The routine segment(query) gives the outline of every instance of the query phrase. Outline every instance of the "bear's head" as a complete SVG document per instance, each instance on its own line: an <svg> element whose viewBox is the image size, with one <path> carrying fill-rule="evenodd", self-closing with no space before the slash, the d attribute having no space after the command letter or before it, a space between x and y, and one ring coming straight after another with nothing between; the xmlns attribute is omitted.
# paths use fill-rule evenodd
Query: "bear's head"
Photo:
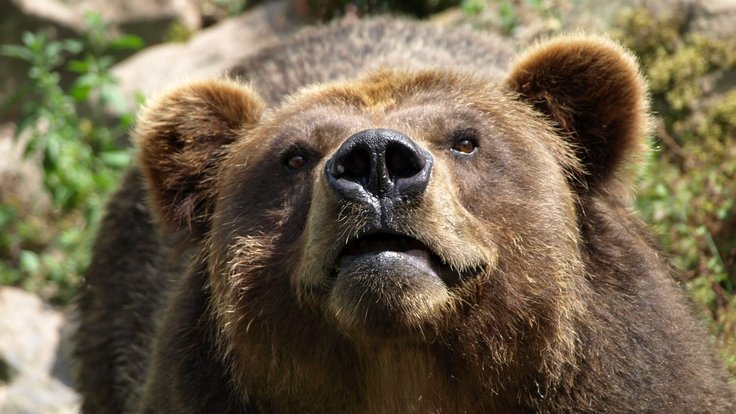
<svg viewBox="0 0 736 414"><path fill-rule="evenodd" d="M648 123L646 91L633 56L611 41L597 37L569 36L541 43L516 60L505 79L489 79L462 72L428 71L378 71L356 80L306 88L269 109L252 89L234 80L195 81L162 95L142 111L135 134L153 210L163 230L184 232L200 252L194 266L205 273L212 309L226 352L242 362L241 371L247 372L256 355L321 364L320 355L350 353L339 344L429 346L466 346L457 352L469 358L481 353L504 367L521 358L537 365L561 364L575 352L574 320L585 313L585 269L581 257L580 225L590 193L624 197L632 174L628 165L643 154ZM303 351L304 342L318 344L313 351Z"/></svg>

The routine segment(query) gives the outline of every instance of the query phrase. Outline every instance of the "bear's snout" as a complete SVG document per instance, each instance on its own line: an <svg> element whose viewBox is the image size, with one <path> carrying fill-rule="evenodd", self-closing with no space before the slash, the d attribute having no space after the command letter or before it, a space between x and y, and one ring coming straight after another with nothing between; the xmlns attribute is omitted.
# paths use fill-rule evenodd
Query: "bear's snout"
<svg viewBox="0 0 736 414"><path fill-rule="evenodd" d="M325 169L325 175L332 191L341 199L346 201L373 204L378 200L390 199L394 203L415 199L423 194L428 184L433 163L433 159L430 153L403 133L395 130L387 129L369 129L357 133L346 140L327 163Z"/></svg>

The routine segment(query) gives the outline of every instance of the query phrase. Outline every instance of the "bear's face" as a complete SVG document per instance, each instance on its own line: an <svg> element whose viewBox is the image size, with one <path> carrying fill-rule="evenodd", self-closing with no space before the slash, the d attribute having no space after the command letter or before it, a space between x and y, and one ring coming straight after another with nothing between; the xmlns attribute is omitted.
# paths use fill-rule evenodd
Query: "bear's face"
<svg viewBox="0 0 736 414"><path fill-rule="evenodd" d="M545 42L521 57L504 80L443 72L378 72L353 81L310 87L285 100L279 107L266 109L260 97L245 85L229 80L194 82L163 95L141 113L135 133L153 210L162 228L183 232L200 253L192 266L206 274L209 308L218 322L223 349L241 359L236 370L241 376L282 378L295 359L329 376L329 364L355 351L344 344L445 344L458 356L494 361L494 367L512 367L515 360L552 371L573 354L577 339L573 321L586 312L581 297L588 296L579 225L588 193L605 193L627 197L627 163L640 157L648 124L646 91L632 56L606 39L572 36ZM313 353L303 353L302 343L320 343ZM487 375L485 363L478 363L480 377ZM259 360L264 354L273 359L270 365Z"/></svg>
<svg viewBox="0 0 736 414"><path fill-rule="evenodd" d="M511 307L537 309L528 302L542 302L570 282L563 279L571 259L558 253L575 251L575 214L573 196L568 187L564 165L570 158L547 123L493 81L439 72L402 73L381 72L351 83L331 85L301 94L282 107L264 115L246 137L231 145L220 170L210 243L221 267L211 273L226 276L221 285L226 290L242 284L250 288L276 276L290 281L290 291L280 293L321 314L346 335L430 340L456 323L468 307L476 304L479 291L493 291L499 311ZM229 263L241 264L235 269L227 268ZM253 301L246 293L241 300Z"/></svg>

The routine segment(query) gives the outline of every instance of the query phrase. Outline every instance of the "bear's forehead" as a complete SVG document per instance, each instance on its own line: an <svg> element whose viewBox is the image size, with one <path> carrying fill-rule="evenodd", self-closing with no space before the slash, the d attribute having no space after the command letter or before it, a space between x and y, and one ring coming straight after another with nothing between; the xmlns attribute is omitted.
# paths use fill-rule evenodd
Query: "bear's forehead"
<svg viewBox="0 0 736 414"><path fill-rule="evenodd" d="M436 71L403 72L385 70L372 73L360 79L308 87L292 96L280 107L272 108L260 126L264 136L274 137L279 141L292 137L309 135L313 139L323 136L329 137L371 128L392 128L408 132L446 132L452 128L485 123L491 118L502 117L509 109L503 92L495 81L452 72Z"/></svg>
<svg viewBox="0 0 736 414"><path fill-rule="evenodd" d="M489 96L498 92L497 81L459 72L435 70L412 71L380 70L368 74L358 79L311 86L300 91L289 100L286 107L296 107L303 110L312 107L326 106L364 111L382 112L415 105L454 101L462 101L466 103L490 103L496 100Z"/></svg>
<svg viewBox="0 0 736 414"><path fill-rule="evenodd" d="M319 151L330 152L351 136L362 131L372 129L389 129L396 130L413 139L429 144L433 142L441 144L456 132L472 129L482 131L484 136L498 135L507 128L503 116L477 110L466 106L461 103L452 103L445 101L420 102L382 107L358 108L335 105L325 105L308 108L295 115L265 122L255 135L261 137L263 145L279 147L297 142L307 143Z"/></svg>

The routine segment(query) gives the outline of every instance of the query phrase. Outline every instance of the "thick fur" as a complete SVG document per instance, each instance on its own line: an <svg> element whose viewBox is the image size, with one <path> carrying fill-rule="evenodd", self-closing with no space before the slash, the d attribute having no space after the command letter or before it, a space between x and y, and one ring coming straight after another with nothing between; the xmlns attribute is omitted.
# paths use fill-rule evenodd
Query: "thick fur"
<svg viewBox="0 0 736 414"><path fill-rule="evenodd" d="M505 75L501 62L510 56L497 40L401 21L373 20L310 30L245 62L237 71L250 85L230 80L195 81L162 94L143 110L134 133L140 160L110 204L80 299L82 319L77 350L84 412L313 412L318 413L459 412L734 412L734 392L658 247L631 208L630 185L636 163L643 158L649 122L647 89L631 54L606 38L572 35L541 43L520 56ZM375 269L365 268L357 286L339 280L342 249L374 227L373 213L364 205L337 197L324 177L325 164L349 136L374 127L400 131L431 153L434 161L426 191L418 198L389 207L391 231L413 238L427 248L443 271L441 281L372 278ZM457 140L471 140L477 149L466 155L454 150ZM294 155L305 162L298 168L285 167Z"/></svg>

